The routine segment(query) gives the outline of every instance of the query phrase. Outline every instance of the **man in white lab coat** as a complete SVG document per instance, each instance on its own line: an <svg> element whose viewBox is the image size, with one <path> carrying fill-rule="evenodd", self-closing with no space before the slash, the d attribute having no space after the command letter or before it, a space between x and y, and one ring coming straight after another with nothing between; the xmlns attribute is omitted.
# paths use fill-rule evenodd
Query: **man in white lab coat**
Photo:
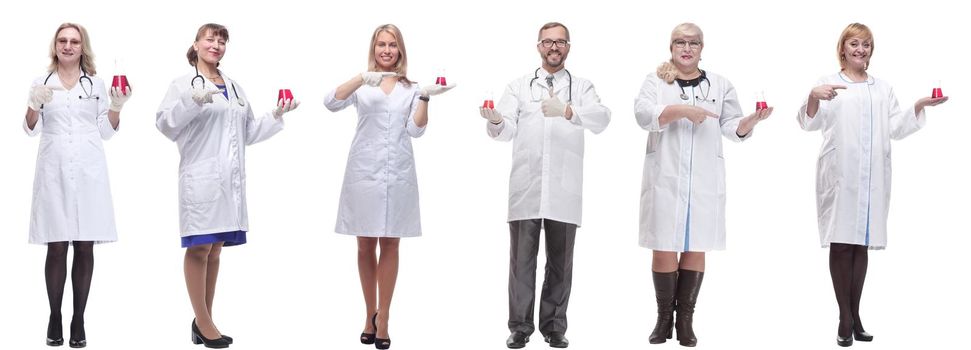
<svg viewBox="0 0 971 350"><path fill-rule="evenodd" d="M571 45L569 31L562 23L550 22L540 29L536 47L542 60L542 67L509 83L496 108L480 108L480 115L488 120L486 124L489 136L500 141L513 140L513 161L509 185L510 264L509 283L509 327L511 334L507 340L508 348L523 348L534 330L533 313L535 298L535 277L540 231L545 229L547 263L541 298L539 328L550 347L563 348L569 346L565 334L567 323L566 313L571 289L573 252L576 230L581 223L582 171L585 128L596 134L605 129L610 120L610 110L601 104L592 84L587 80L572 75L564 66Z"/></svg>

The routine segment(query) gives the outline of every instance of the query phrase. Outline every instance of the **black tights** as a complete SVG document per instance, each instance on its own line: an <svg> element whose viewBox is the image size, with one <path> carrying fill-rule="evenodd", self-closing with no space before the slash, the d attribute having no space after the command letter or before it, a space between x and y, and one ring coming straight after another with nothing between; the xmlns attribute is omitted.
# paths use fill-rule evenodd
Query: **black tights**
<svg viewBox="0 0 971 350"><path fill-rule="evenodd" d="M836 243L832 243L830 247L830 270L840 314L838 334L843 337L850 337L851 331L864 332L859 313L859 307L868 264L868 252L866 246Z"/></svg>
<svg viewBox="0 0 971 350"><path fill-rule="evenodd" d="M71 338L76 340L85 339L84 328L84 313L92 279L94 259L93 254L93 242L89 241L73 241L74 251L73 264L71 273L73 292L73 316L71 324ZM68 247L68 242L49 242L45 268L45 276L50 308L50 315L48 329L48 339L62 339L61 308L67 272L66 264Z"/></svg>

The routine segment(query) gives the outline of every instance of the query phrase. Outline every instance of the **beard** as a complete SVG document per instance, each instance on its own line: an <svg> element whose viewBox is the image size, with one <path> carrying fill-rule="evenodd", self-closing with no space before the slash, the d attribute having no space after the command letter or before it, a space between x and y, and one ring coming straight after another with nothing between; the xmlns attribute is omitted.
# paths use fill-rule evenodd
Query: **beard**
<svg viewBox="0 0 971 350"><path fill-rule="evenodd" d="M548 66L553 67L558 67L562 65L565 57L563 56L562 52L558 51L550 51L544 57L544 61ZM555 60L550 55L555 52L559 54L558 60L553 61Z"/></svg>

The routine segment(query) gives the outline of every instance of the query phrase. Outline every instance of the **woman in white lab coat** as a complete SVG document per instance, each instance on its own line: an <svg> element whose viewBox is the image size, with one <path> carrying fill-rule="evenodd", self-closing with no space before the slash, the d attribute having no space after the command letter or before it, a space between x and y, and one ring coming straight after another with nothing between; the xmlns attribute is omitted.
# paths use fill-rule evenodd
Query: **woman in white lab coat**
<svg viewBox="0 0 971 350"><path fill-rule="evenodd" d="M640 245L653 250L652 270L658 308L657 324L648 341L653 344L662 343L672 337L672 328L677 327L677 337L681 345L694 346L697 341L692 328L692 317L704 271L705 251L725 249L725 171L721 137L738 142L749 138L755 125L770 115L773 108L759 110L744 118L734 87L726 78L699 69L698 65L704 45L702 30L694 24L686 23L677 26L672 32L670 44L671 59L660 66L655 74L648 75L635 102L635 114L639 125L649 132L643 174L640 219ZM677 320L673 318L677 304Z"/></svg>
<svg viewBox="0 0 971 350"><path fill-rule="evenodd" d="M246 95L239 84L217 68L226 51L226 43L229 38L228 30L222 25L210 23L199 27L195 41L186 53L189 63L194 68L184 75L173 80L158 110L156 126L169 139L176 142L180 151L179 188L181 245L185 248L184 267L186 285L195 317L191 326L193 343L219 348L232 344L232 338L223 335L216 327L212 319L212 307L222 247L244 244L249 230L246 204L245 147L264 140L282 130L284 124L281 116L300 105L296 100L279 100L276 107L259 118L255 117Z"/></svg>
<svg viewBox="0 0 971 350"><path fill-rule="evenodd" d="M340 199L335 232L357 236L358 250L358 269L366 306L365 326L360 341L365 344L373 344L380 349L387 349L390 345L388 330L389 311L397 275L399 238L404 237L416 237L421 235L417 181L411 139L423 135L428 119L428 104L431 96L447 91L453 86L430 85L422 88L407 78L407 54L400 30L391 23L376 27L371 39L367 71L356 75L325 96L325 107L335 112L352 105L356 107L358 114L357 130L350 149ZM381 249L379 258L375 251L379 244Z"/></svg>
<svg viewBox="0 0 971 350"><path fill-rule="evenodd" d="M74 244L72 275L74 313L71 324L69 346L85 347L84 314L93 271L93 244L117 241L106 161L102 141L109 139L116 133L120 122L120 110L131 94L130 90L123 93L114 87L107 94L104 82L98 77L89 35L82 25L65 23L58 27L51 42L48 72L34 80L30 92L27 110L23 126L29 136L41 135L35 173L29 237L29 243L48 245L45 273L50 312L46 343L52 346L63 345L61 310L66 274L66 261L69 242Z"/></svg>
<svg viewBox="0 0 971 350"><path fill-rule="evenodd" d="M854 23L844 29L837 43L837 53L841 69L838 73L822 77L811 91L798 113L798 121L803 129L809 131L821 130L824 138L817 164L817 180L816 185L819 233L822 247L830 247L830 270L840 312L837 343L842 346L850 346L853 340L870 341L874 338L863 329L859 314L859 305L867 268L867 249L883 249L886 245L886 228L890 193L891 165L890 141L901 139L920 129L926 122L924 108L945 102L947 97L937 98L923 97L911 106L900 107L890 84L868 74L867 69L875 47L872 32L864 24Z"/></svg>

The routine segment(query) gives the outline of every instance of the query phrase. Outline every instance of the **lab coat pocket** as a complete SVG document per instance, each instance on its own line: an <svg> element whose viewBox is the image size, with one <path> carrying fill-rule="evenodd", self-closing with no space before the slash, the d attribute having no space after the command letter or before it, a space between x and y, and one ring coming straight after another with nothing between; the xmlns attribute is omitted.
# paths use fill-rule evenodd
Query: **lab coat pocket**
<svg viewBox="0 0 971 350"><path fill-rule="evenodd" d="M818 160L817 169L818 173L817 178L817 190L821 192L827 192L838 185L839 181L839 170L836 147L832 147L822 152Z"/></svg>
<svg viewBox="0 0 971 350"><path fill-rule="evenodd" d="M529 184L532 180L530 165L529 153L527 149L516 150L513 156L513 161L510 179L510 194L517 193L527 190Z"/></svg>
<svg viewBox="0 0 971 350"><path fill-rule="evenodd" d="M563 189L567 192L578 196L582 194L582 179L583 175L582 158L577 154L567 151L564 155L561 171L561 176Z"/></svg>
<svg viewBox="0 0 971 350"><path fill-rule="evenodd" d="M210 203L216 201L221 194L221 178L218 163L215 158L211 158L196 163L186 167L183 172L181 179L182 199L183 204L190 205L197 204Z"/></svg>

